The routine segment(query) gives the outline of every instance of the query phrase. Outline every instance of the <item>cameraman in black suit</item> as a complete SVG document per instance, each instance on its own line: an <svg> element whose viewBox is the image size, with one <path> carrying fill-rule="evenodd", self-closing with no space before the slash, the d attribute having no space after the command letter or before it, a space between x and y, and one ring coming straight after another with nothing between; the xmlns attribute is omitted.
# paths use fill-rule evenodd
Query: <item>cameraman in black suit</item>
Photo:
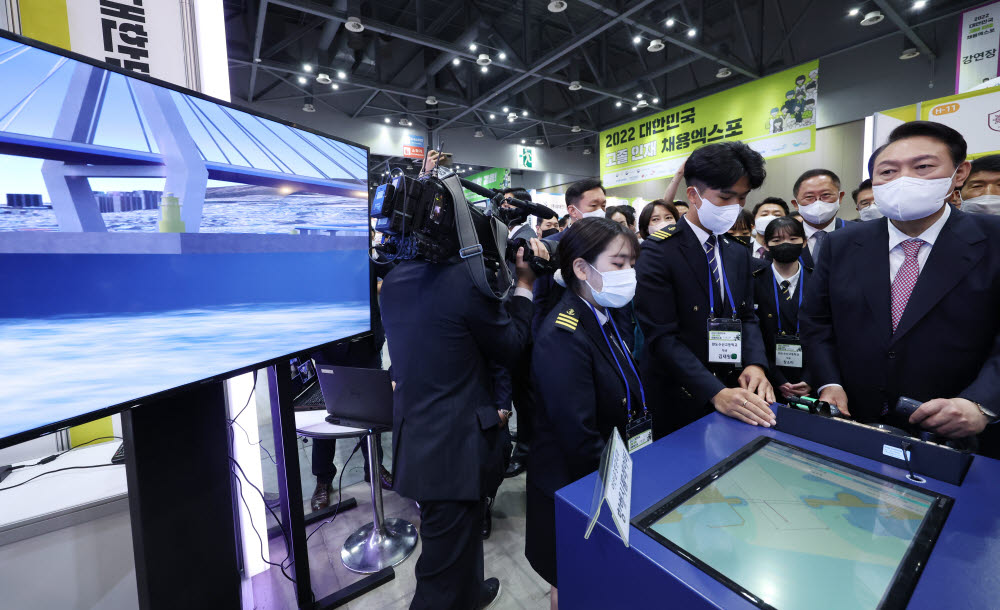
<svg viewBox="0 0 1000 610"><path fill-rule="evenodd" d="M536 275L523 260L523 249L518 251L516 268L517 284L512 297L504 301L489 297L477 288L463 259L455 253L447 262L435 264L422 260L403 261L385 279L382 286L382 317L395 375L393 447L395 491L420 503L422 551L415 567L416 588L410 608L453 609L464 610L487 607L501 594L498 579L483 580L483 543L480 531L483 498L503 477L503 452L501 428L506 425L507 411L497 411L492 393L491 362L510 368L525 356L530 339L531 290ZM531 245L536 256L549 257L541 243L534 239Z"/></svg>

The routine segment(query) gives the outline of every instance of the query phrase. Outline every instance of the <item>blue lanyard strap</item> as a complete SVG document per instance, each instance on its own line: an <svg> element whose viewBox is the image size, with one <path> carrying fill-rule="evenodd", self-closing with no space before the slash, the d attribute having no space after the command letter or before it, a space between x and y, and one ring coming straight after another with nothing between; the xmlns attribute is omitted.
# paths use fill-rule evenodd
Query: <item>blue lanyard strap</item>
<svg viewBox="0 0 1000 610"><path fill-rule="evenodd" d="M781 321L780 302L778 295L778 284L772 268L772 278L774 289L774 294L776 309L776 315L779 334L782 330ZM798 274L799 278L797 288L798 293L799 309L800 313L802 307L804 288L804 275L803 271L804 267L801 257L798 259L800 266ZM798 335L800 328L799 317L796 315L796 335Z"/></svg>
<svg viewBox="0 0 1000 610"><path fill-rule="evenodd" d="M721 251L721 247L718 239L716 239L715 249L716 255L719 260L720 275L723 280L729 302L732 312L732 318L736 319L737 315L735 303L724 267ZM715 319L714 296L715 281L712 276L711 267L712 261L708 261L709 288L710 304L710 317Z"/></svg>
<svg viewBox="0 0 1000 610"><path fill-rule="evenodd" d="M615 363L622 377L626 391L626 402L628 419L632 420L632 413L630 389L628 380L615 353L615 351L595 309L590 303L585 301L593 313ZM608 313L608 320L610 321L621 346L622 351L639 384L639 389L642 402L643 414L647 414L646 400L641 380L621 339L619 331Z"/></svg>

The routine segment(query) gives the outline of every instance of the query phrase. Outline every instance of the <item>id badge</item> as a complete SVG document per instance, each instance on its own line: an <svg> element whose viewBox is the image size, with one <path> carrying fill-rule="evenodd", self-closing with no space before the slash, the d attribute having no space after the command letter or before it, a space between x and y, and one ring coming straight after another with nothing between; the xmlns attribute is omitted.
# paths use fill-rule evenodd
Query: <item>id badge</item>
<svg viewBox="0 0 1000 610"><path fill-rule="evenodd" d="M802 368L803 364L803 349L800 338L796 335L779 335L776 337L775 350L775 362L777 366L785 367Z"/></svg>
<svg viewBox="0 0 1000 610"><path fill-rule="evenodd" d="M708 362L713 363L721 363L740 366L742 354L742 321L730 319L708 318Z"/></svg>
<svg viewBox="0 0 1000 610"><path fill-rule="evenodd" d="M649 413L629 420L626 431L628 450L630 454L648 445L652 442L652 422Z"/></svg>

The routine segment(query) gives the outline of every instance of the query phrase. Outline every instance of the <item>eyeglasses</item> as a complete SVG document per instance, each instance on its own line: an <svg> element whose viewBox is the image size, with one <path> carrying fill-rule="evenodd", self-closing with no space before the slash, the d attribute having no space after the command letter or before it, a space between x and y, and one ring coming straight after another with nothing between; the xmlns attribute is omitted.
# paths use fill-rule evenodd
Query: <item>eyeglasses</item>
<svg viewBox="0 0 1000 610"><path fill-rule="evenodd" d="M818 199L824 202L831 203L837 202L839 198L837 194L830 193L826 193L821 195ZM816 196L812 195L807 195L800 198L801 203L808 205L818 200Z"/></svg>

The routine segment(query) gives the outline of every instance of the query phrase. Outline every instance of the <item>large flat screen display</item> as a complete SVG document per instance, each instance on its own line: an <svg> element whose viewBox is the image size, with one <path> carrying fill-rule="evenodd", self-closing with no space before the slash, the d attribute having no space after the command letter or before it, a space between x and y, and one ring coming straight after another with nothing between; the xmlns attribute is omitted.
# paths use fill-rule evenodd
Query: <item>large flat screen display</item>
<svg viewBox="0 0 1000 610"><path fill-rule="evenodd" d="M272 360L370 330L367 149L144 79L136 78L6 35L0 44L0 446L39 431L174 388Z"/></svg>
<svg viewBox="0 0 1000 610"><path fill-rule="evenodd" d="M787 610L904 608L952 504L952 499L872 473L763 436L633 520L634 525L759 606Z"/></svg>

